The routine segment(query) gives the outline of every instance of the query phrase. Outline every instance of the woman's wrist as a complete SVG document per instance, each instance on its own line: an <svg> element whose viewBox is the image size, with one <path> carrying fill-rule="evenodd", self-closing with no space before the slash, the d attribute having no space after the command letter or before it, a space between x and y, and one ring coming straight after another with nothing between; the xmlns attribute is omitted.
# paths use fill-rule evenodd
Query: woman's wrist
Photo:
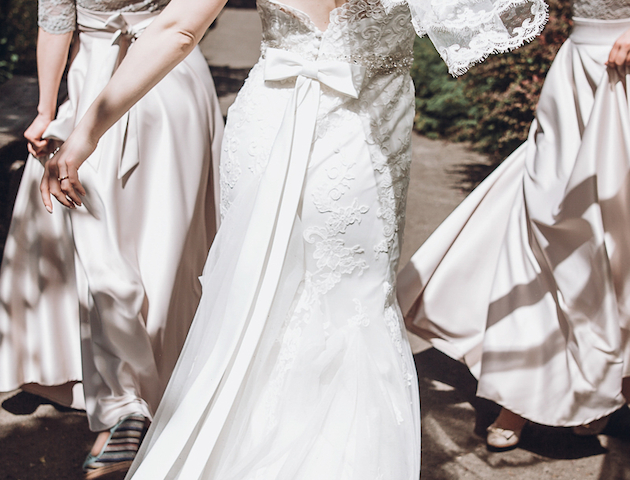
<svg viewBox="0 0 630 480"><path fill-rule="evenodd" d="M93 134L93 130L80 122L66 142L67 146L73 153L72 157L77 163L77 168L81 165L96 148L99 138Z"/></svg>
<svg viewBox="0 0 630 480"><path fill-rule="evenodd" d="M52 108L45 106L39 105L37 109L38 115L40 117L47 120L52 121L55 119L56 112L56 108Z"/></svg>

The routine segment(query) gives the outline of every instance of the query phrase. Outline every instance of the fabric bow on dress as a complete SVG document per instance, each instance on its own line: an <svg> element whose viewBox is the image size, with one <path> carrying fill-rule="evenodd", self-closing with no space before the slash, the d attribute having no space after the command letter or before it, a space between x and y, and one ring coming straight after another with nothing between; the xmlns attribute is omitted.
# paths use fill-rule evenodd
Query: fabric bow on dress
<svg viewBox="0 0 630 480"><path fill-rule="evenodd" d="M111 37L110 49L98 57L98 64L87 65L84 74L90 81L82 82L85 86L78 105L73 105L71 101L61 106L58 116L48 127L42 137L65 141L87 109L102 90L124 58L133 41L146 29L157 15L155 12L100 14L77 6L77 23L79 31L85 36L93 36L98 38ZM114 145L123 145L120 151L102 149L88 158L87 163L97 171L101 161L112 161L119 165L117 178L121 179L137 165L139 160L137 115L136 107L132 107L106 134L105 143L112 139ZM69 82L74 80L69 78Z"/></svg>

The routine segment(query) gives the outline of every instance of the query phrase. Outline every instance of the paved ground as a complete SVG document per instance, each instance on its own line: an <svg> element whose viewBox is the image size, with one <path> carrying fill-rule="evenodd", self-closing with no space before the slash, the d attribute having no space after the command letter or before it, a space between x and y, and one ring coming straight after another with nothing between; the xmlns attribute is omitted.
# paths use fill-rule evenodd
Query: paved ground
<svg viewBox="0 0 630 480"><path fill-rule="evenodd" d="M497 406L474 397L475 382L466 368L431 348L416 355L422 399L423 443L423 480L495 479L630 480L630 412L622 412L611 422L610 435L580 439L565 430L531 425L525 430L521 448L505 453L489 453L480 434L496 414ZM20 391L0 395L0 480L78 480L82 478L78 468L93 438L83 413L61 409ZM465 196L471 184L488 169L486 159L463 146L414 136L412 175L408 205L407 224L402 259L404 263L431 232ZM227 10L201 45L211 66L224 111L229 105L258 54L259 25L255 12L248 10ZM22 76L0 87L0 224L0 236L8 224L8 210L19 173L11 172L11 166L17 169L26 154L19 134L34 116L37 97L36 81Z"/></svg>

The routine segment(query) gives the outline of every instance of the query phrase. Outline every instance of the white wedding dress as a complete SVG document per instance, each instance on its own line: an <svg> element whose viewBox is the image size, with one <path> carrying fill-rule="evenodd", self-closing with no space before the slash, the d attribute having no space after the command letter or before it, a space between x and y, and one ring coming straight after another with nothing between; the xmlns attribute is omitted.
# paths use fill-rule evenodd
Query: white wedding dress
<svg viewBox="0 0 630 480"><path fill-rule="evenodd" d="M630 211L628 206L630 169L630 119L628 78L604 66L615 39L630 28L630 2L618 0L574 0L574 26L571 36L561 48L547 76L527 142L506 159L436 230L398 276L399 299L410 329L453 358L465 362L479 381L477 393L534 422L558 426L582 425L609 414L625 403L621 393L622 377L630 376Z"/></svg>
<svg viewBox="0 0 630 480"><path fill-rule="evenodd" d="M202 276L203 294L191 331L149 433L127 478L136 479L304 480L308 479L417 480L420 467L420 416L417 376L394 291L409 174L414 91L409 72L415 35L409 6L402 2L385 8L381 0L352 0L331 12L329 28L321 32L303 12L271 0L257 0L263 27L262 55L229 112L221 159L221 225ZM545 19L544 4L527 2L526 17L537 20L517 41L536 35ZM464 66L454 61L448 64L457 69Z"/></svg>

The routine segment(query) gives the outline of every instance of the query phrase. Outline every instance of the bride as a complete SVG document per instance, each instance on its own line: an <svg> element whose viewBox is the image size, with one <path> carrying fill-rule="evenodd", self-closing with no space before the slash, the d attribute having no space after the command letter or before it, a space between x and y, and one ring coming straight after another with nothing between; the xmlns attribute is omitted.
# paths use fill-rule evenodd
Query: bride
<svg viewBox="0 0 630 480"><path fill-rule="evenodd" d="M415 27L420 34L428 33L455 75L490 53L510 49L535 36L547 19L544 1L414 0L285 0L257 0L263 26L262 54L228 115L221 161L221 201L222 225L209 254L202 279L203 294L191 331L154 421L129 475L135 479L177 478L184 479L418 479L420 464L419 398L415 370L395 294L395 274L399 256L409 166L414 90L409 76ZM47 165L41 188L45 205L51 207L50 193L66 206L77 204L83 192L77 170L109 126L191 50L226 0L173 0L130 50L120 68L57 155Z"/></svg>

